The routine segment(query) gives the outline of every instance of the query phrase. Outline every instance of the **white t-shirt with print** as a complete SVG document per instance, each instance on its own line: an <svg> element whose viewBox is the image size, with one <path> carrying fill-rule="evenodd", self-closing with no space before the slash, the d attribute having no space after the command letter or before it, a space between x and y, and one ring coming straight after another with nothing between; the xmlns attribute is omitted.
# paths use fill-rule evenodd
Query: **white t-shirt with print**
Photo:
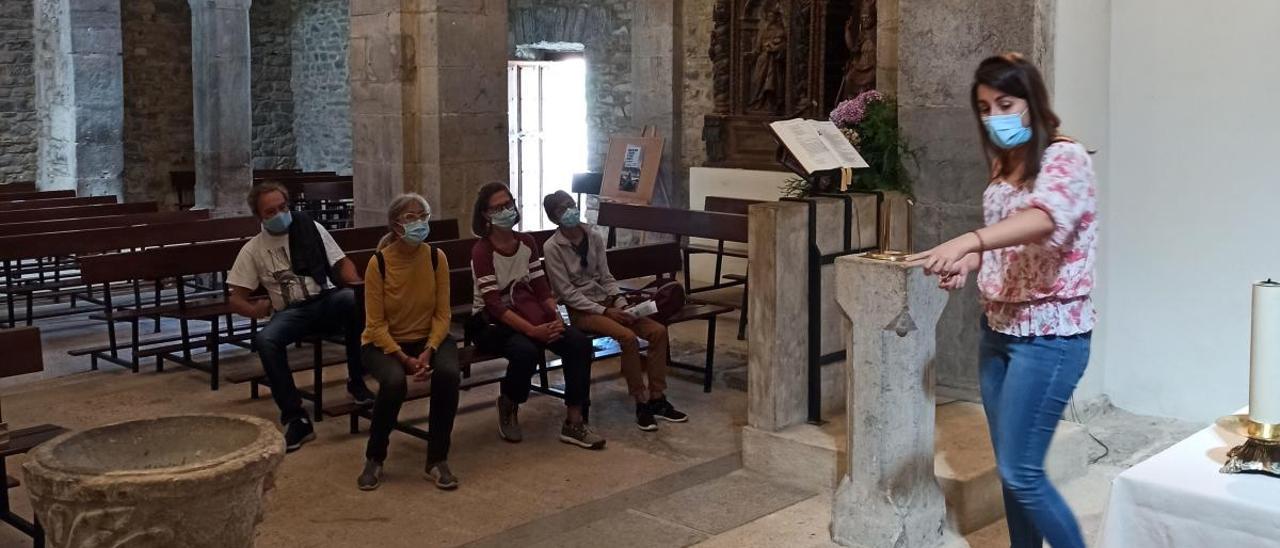
<svg viewBox="0 0 1280 548"><path fill-rule="evenodd" d="M327 282L323 288L308 276L298 276L292 271L289 250L289 234L275 235L263 230L247 242L240 251L227 277L227 284L251 290L261 286L265 287L275 310L282 310L295 303L304 301L333 286ZM324 245L327 257L331 266L344 258L345 254L324 227L315 223Z"/></svg>

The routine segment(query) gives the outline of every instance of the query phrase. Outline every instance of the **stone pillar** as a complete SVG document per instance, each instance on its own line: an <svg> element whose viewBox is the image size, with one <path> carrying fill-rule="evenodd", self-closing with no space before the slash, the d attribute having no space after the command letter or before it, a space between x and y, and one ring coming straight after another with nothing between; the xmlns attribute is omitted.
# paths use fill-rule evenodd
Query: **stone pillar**
<svg viewBox="0 0 1280 548"><path fill-rule="evenodd" d="M752 206L749 219L749 253L752 257L748 333L751 348L748 371L749 389L748 427L767 432L775 432L807 421L807 402L809 325L808 308L811 293L807 276L809 204L804 202L775 202ZM842 315L834 299L836 292L836 272L832 265L822 266L819 279L822 288L820 318L821 354L828 354L842 350L845 328ZM822 254L836 253L842 247L845 221L842 201L829 198L816 198L817 245ZM842 363L836 362L822 367L822 411L827 420L845 406ZM855 201L856 223L851 237L855 246L872 246L875 241L875 197L865 194Z"/></svg>
<svg viewBox="0 0 1280 548"><path fill-rule="evenodd" d="M637 131L646 126L653 126L665 140L659 182L653 204L679 208L689 208L687 167L682 167L680 162L683 146L682 118L683 80L683 57L675 55L678 39L682 39L676 4L673 0L647 0L635 3L635 19L632 25L631 80L633 89L632 118Z"/></svg>
<svg viewBox="0 0 1280 548"><path fill-rule="evenodd" d="M123 153L122 136L123 116L123 74L121 48L120 0L36 0L34 31L36 50L36 105L40 120L37 180L41 190L75 190L82 195L119 195L122 190Z"/></svg>
<svg viewBox="0 0 1280 548"><path fill-rule="evenodd" d="M748 427L774 433L792 425L803 423L806 417L806 378L805 360L808 342L807 321L807 281L802 274L807 257L807 205L793 202L777 202L752 206L749 218L749 254L751 258L751 282L748 288L750 302L748 327L751 350L748 357Z"/></svg>
<svg viewBox="0 0 1280 548"><path fill-rule="evenodd" d="M250 213L243 200L252 182L252 118L250 81L251 67L249 11L252 0L189 0L192 16L192 35L196 184L195 195L196 207L211 209L216 216L234 216Z"/></svg>
<svg viewBox="0 0 1280 548"><path fill-rule="evenodd" d="M912 224L915 249L926 249L981 225L981 198L989 174L978 138L979 132L968 100L973 72L983 58L1006 51L1022 51L1037 63L1047 78L1052 75L1053 14L1056 0L898 0L898 82L899 120L905 137L917 151L916 162L906 162L913 178L916 201ZM972 320L980 314L976 291L972 285L952 298L937 329L939 349L937 368L939 386L958 396L977 400L977 367L978 323Z"/></svg>
<svg viewBox="0 0 1280 548"><path fill-rule="evenodd" d="M455 218L469 227L471 206L477 189L486 182L508 180L506 50L507 0L472 0L465 2L424 2L420 0L402 0L390 2L352 2L349 55L353 126L356 223L363 226L385 223L386 206L396 194L416 190L432 203L436 218Z"/></svg>
<svg viewBox="0 0 1280 548"><path fill-rule="evenodd" d="M934 473L935 396L932 363L936 356L936 326L949 297L919 270L892 263L853 257L837 258L838 302L852 323L846 371L849 404L846 409L848 474L841 480L833 503L832 538L843 545L870 548L914 548L959 547L968 545L947 523L944 497Z"/></svg>

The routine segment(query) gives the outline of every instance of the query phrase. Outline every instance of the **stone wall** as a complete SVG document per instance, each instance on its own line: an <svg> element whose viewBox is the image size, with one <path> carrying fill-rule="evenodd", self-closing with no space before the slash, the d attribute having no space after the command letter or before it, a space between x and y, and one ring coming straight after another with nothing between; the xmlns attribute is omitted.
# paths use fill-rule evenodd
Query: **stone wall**
<svg viewBox="0 0 1280 548"><path fill-rule="evenodd" d="M681 172L685 187L688 187L689 168L705 165L706 160L706 148L702 138L705 116L714 112L714 99L712 91L713 70L709 53L712 30L712 13L715 0L683 0L683 31L682 38L684 91L682 99L682 123L683 139L680 160ZM702 204L689 204L696 207Z"/></svg>
<svg viewBox="0 0 1280 548"><path fill-rule="evenodd" d="M130 0L122 4L124 83L124 159L125 199L130 200L153 200L168 204L177 202L168 177L170 171L194 169L194 144L191 36L191 16L186 0Z"/></svg>
<svg viewBox="0 0 1280 548"><path fill-rule="evenodd" d="M632 120L632 24L636 0L605 0L589 3L578 0L509 0L509 55L514 59L516 46L541 42L568 42L584 44L587 68L588 170L602 171L610 134L639 133Z"/></svg>
<svg viewBox="0 0 1280 548"><path fill-rule="evenodd" d="M294 132L294 101L291 71L293 55L291 40L291 0L255 0L250 8L251 65L253 136L253 164L255 169L293 168L296 163L296 148Z"/></svg>
<svg viewBox="0 0 1280 548"><path fill-rule="evenodd" d="M35 179L36 165L38 120L35 109L35 93L33 23L33 0L0 0L0 183Z"/></svg>
<svg viewBox="0 0 1280 548"><path fill-rule="evenodd" d="M309 171L335 171L339 173L351 173L352 154L348 49L350 20L347 0L293 0L292 41L292 83L294 107L293 134L296 141L297 168Z"/></svg>

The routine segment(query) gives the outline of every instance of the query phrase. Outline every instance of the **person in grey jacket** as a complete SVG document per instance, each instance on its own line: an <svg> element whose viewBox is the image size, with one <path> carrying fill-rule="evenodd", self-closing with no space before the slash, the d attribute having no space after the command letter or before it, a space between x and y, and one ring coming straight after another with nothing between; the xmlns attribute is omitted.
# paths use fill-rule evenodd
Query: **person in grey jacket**
<svg viewBox="0 0 1280 548"><path fill-rule="evenodd" d="M675 409L665 396L669 351L667 327L651 318L634 316L623 309L627 303L617 282L608 269L605 238L580 221L580 212L571 196L562 190L544 197L543 205L548 217L559 229L544 245L544 267L555 293L568 309L572 325L584 331L613 338L620 344L622 351L622 369L629 390L636 402L637 427L645 431L657 430L657 419L673 422L686 422L687 415ZM640 339L649 342L647 357L640 354Z"/></svg>

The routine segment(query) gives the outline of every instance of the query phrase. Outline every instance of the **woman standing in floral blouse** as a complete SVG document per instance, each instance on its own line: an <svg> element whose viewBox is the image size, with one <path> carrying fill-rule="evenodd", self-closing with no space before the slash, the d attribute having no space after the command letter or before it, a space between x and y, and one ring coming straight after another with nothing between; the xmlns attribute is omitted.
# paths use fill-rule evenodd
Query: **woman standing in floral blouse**
<svg viewBox="0 0 1280 548"><path fill-rule="evenodd" d="M984 308L980 354L981 391L1002 484L1012 547L1040 547L1045 539L1055 548L1084 548L1084 543L1077 521L1057 490L1049 482L1042 466L1056 426L1089 360L1091 333L1097 317L1090 296L1093 286L1097 239L1096 187L1091 161L1085 147L1059 134L1060 120L1052 110L1040 72L1019 54L1007 54L983 60L976 73L971 96L991 170L991 182L983 194L984 226L909 258L940 278L940 286L950 290L962 289L970 272L975 272Z"/></svg>

